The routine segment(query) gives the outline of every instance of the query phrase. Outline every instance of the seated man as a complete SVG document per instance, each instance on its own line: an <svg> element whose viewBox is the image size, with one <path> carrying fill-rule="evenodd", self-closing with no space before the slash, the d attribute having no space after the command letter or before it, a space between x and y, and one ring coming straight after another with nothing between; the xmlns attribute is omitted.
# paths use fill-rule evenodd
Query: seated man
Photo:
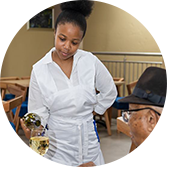
<svg viewBox="0 0 169 169"><path fill-rule="evenodd" d="M125 102L129 103L129 110L122 113L124 121L128 122L129 128L130 126L131 138L132 140L139 149L145 153L143 156L137 157L123 165L123 167L167 167L167 70L155 67L148 67L143 73L139 79L135 88L132 94L120 100L121 102ZM84 164L79 166L96 166L91 162Z"/></svg>

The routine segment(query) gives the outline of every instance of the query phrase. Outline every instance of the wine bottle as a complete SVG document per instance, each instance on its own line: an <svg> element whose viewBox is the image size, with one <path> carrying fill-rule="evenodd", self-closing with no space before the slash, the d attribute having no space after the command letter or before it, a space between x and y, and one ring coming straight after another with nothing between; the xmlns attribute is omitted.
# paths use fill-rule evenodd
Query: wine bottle
<svg viewBox="0 0 169 169"><path fill-rule="evenodd" d="M24 123L25 124L27 128L32 129L33 129L37 128L41 126L41 120L40 116L34 113L29 113L27 114L23 117Z"/></svg>

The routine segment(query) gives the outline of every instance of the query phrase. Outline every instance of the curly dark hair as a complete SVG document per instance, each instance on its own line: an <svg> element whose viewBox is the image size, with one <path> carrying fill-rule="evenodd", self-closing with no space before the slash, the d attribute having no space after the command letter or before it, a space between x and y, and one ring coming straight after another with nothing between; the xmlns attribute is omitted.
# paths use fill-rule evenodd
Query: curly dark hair
<svg viewBox="0 0 169 169"><path fill-rule="evenodd" d="M86 19L91 13L93 9L94 2L93 1L83 0L80 0L76 1L71 1L65 2L60 5L60 7L62 11L58 17L55 24L55 30L57 30L58 23L59 24L72 23L79 26L83 32L83 36L82 39L84 37L86 32L87 26Z"/></svg>

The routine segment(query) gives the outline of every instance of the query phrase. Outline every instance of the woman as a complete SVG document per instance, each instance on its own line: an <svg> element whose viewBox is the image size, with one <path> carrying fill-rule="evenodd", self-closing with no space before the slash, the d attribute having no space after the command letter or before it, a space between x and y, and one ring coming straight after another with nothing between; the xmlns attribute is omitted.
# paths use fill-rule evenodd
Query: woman
<svg viewBox="0 0 169 169"><path fill-rule="evenodd" d="M95 56L88 52L78 49L81 42L85 34L87 25L85 17L89 16L92 10L93 2L89 1L74 1L61 4L61 13L56 20L55 29L55 47L50 50L44 57L33 66L31 77L29 93L29 99L28 112L33 112L39 114L42 118L42 125L46 126L48 123L50 143L49 149L45 157L59 163L72 166L78 166L83 163L87 163L91 161L98 165L104 164L104 161L93 122L93 111L101 115L113 104L117 94L115 85L111 76L108 71L100 61ZM25 134L29 137L28 130L23 127ZM100 93L96 95L96 88Z"/></svg>

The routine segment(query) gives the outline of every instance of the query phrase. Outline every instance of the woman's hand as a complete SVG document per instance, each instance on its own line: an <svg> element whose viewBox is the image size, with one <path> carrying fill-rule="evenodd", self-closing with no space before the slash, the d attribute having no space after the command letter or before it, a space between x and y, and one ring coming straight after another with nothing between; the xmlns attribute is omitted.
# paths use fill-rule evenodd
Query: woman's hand
<svg viewBox="0 0 169 169"><path fill-rule="evenodd" d="M23 119L20 119L21 126L25 134L26 138L30 139L31 133L30 129L27 128L24 123Z"/></svg>

